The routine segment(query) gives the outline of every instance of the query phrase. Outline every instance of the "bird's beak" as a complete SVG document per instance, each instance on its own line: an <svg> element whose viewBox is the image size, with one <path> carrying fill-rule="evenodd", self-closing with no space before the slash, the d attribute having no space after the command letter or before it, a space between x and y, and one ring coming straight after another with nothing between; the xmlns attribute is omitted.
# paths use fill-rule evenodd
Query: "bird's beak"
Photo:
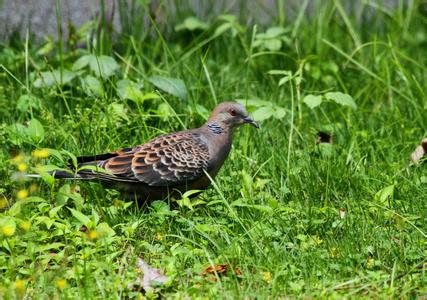
<svg viewBox="0 0 427 300"><path fill-rule="evenodd" d="M245 123L249 124L255 127L255 128L259 128L259 125L252 119L248 116L243 118L244 122Z"/></svg>

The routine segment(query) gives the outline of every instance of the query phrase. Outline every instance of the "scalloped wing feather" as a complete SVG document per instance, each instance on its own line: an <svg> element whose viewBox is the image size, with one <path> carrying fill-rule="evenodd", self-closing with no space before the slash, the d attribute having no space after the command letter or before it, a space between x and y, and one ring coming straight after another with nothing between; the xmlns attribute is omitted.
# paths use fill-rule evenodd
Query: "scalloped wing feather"
<svg viewBox="0 0 427 300"><path fill-rule="evenodd" d="M178 185L184 183L194 181L205 175L203 170L208 171L209 163L209 151L207 145L202 141L197 133L191 132L182 132L161 136L154 139L143 145L132 148L128 148L114 152L114 156L102 161L98 161L97 165L106 169L111 175L98 174L101 179L112 180L132 182L142 182L152 186L159 186Z"/></svg>

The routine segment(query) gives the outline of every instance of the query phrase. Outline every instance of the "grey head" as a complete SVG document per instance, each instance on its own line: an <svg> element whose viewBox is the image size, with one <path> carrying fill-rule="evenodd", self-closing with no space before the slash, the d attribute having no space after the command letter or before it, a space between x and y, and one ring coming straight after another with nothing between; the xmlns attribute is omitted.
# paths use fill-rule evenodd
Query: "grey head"
<svg viewBox="0 0 427 300"><path fill-rule="evenodd" d="M241 125L245 124L249 124L259 129L259 126L254 120L250 118L248 113L246 109L242 104L234 102L222 102L215 107L210 116L207 122L207 126L212 128L215 130L216 127L218 131L224 130L225 131L231 131L235 128Z"/></svg>

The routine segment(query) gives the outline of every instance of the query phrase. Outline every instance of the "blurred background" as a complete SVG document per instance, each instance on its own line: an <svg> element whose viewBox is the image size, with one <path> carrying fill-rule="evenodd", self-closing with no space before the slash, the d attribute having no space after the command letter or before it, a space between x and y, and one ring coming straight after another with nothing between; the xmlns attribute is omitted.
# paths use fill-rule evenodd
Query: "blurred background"
<svg viewBox="0 0 427 300"><path fill-rule="evenodd" d="M105 21L113 25L113 30L117 33L123 30L129 31L134 19L144 20L147 24L149 16L153 17L162 27L162 31L169 31L187 16L195 16L205 21L210 21L214 16L227 13L238 16L243 25L253 24L268 25L277 20L283 23L293 21L298 15L302 8L304 8L304 18L310 17L317 12L319 7L330 1L308 0L239 0L231 1L223 0L215 1L185 0L181 1L173 0L91 0L87 1L73 0L68 1L52 0L1 0L0 5L0 28L5 28L0 32L2 40L18 33L25 36L26 28L37 37L42 38L46 35L58 37L58 20L62 25L63 36L67 36L70 26L79 27L86 23L103 17ZM401 10L412 4L412 0L371 0L343 1L334 1L340 2L344 10L356 14L359 21L374 17L379 10L390 13L390 10ZM135 27L131 30L137 31L142 30L143 24L141 21L141 27Z"/></svg>

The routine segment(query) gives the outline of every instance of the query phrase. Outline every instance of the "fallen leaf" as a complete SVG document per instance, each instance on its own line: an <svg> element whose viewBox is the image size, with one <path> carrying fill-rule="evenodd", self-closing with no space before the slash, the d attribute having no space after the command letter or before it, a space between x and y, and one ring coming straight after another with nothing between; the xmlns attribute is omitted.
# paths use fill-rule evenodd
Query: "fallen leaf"
<svg viewBox="0 0 427 300"><path fill-rule="evenodd" d="M411 158L412 162L416 163L420 161L422 158L426 156L427 152L427 138L424 138L421 142L421 144L416 147L415 151L411 154Z"/></svg>
<svg viewBox="0 0 427 300"><path fill-rule="evenodd" d="M216 274L214 273L221 274L225 272L229 269L229 265L227 264L219 264L221 265L217 265L211 266L213 265L208 266L201 274L201 275L212 274Z"/></svg>
<svg viewBox="0 0 427 300"><path fill-rule="evenodd" d="M212 281L217 281L217 277L215 277L215 274L220 275L225 275L225 274L228 270L232 270L232 268L227 264L218 264L220 265L209 266L204 270L200 273L200 275L205 276L209 275L208 279ZM241 269L237 267L234 270L235 275L240 276L242 275Z"/></svg>
<svg viewBox="0 0 427 300"><path fill-rule="evenodd" d="M139 258L137 260L137 268L142 274L143 272L143 277L138 279L136 283L140 286L146 291L152 289L153 289L157 286L162 285L166 282L167 282L169 278L161 273L160 269L154 268L147 264L143 259Z"/></svg>

